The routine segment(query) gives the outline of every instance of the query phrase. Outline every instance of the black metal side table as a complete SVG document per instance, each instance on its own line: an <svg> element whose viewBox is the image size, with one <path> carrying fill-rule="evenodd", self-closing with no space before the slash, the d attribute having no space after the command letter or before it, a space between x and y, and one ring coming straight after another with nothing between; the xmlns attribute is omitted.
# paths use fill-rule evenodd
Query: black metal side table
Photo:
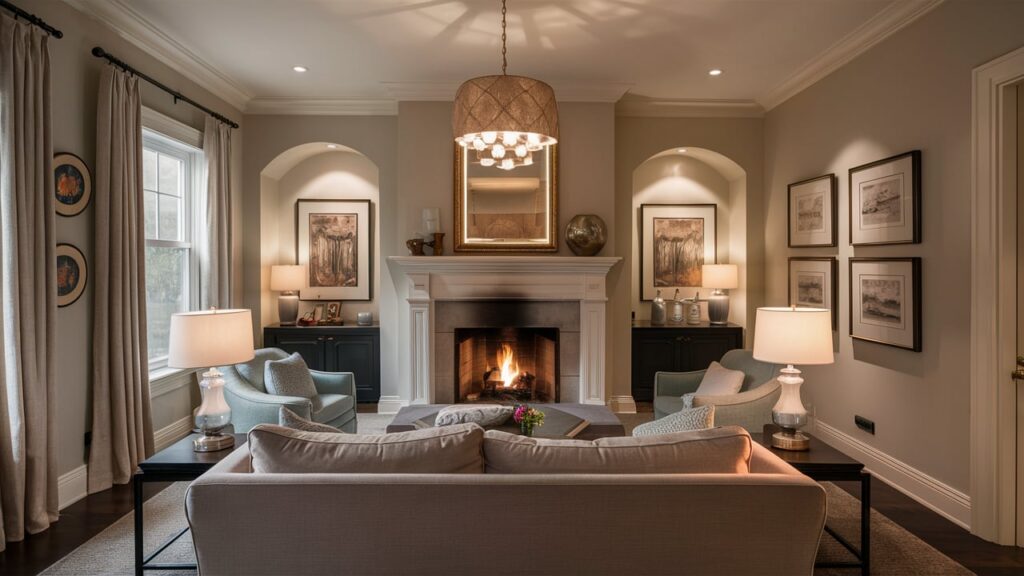
<svg viewBox="0 0 1024 576"><path fill-rule="evenodd" d="M133 477L135 562L135 576L142 576L145 570L174 570L197 569L196 564L154 564L150 562L187 532L187 527L169 539L147 556L144 551L143 534L144 519L143 508L143 482L164 482L193 481L232 452L234 448L226 449L215 452L198 453L193 450L193 441L199 434L191 434L140 463ZM247 440L245 435L235 434L235 449Z"/></svg>
<svg viewBox="0 0 1024 576"><path fill-rule="evenodd" d="M806 451L788 451L771 447L771 435L780 429L770 424L765 426L762 435L751 434L752 439L760 443L802 473L816 481L853 481L860 482L861 492L861 540L859 549L826 524L825 531L856 557L858 562L839 562L819 563L819 567L859 567L863 576L868 576L870 565L870 547L871 473L863 469L864 465L818 439L810 435L810 448Z"/></svg>

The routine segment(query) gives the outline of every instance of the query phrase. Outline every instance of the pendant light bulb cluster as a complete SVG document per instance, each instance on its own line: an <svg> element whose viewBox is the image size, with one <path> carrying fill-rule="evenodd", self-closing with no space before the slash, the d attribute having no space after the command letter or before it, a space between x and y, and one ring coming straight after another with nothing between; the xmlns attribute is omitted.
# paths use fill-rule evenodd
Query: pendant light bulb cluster
<svg viewBox="0 0 1024 576"><path fill-rule="evenodd" d="M531 78L507 74L506 4L502 1L502 74L470 79L461 85L456 95L453 114L453 132L457 143L466 148L475 151L477 160L481 166L510 170L533 164L533 153L558 142L558 122L557 105L553 90L548 84Z"/></svg>

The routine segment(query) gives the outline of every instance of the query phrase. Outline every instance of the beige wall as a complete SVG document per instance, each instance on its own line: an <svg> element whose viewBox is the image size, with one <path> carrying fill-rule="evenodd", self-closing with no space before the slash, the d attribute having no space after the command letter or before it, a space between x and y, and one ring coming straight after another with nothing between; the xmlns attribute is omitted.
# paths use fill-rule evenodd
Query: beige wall
<svg viewBox="0 0 1024 576"><path fill-rule="evenodd" d="M1024 2L947 2L834 73L770 112L765 119L765 199L766 305L786 305L788 256L836 255L840 258L838 352L834 366L807 368L803 395L819 420L959 490L969 490L969 400L970 279L971 69L1024 44ZM865 342L855 342L849 337L848 260L852 256L920 256L923 260L923 352L917 353ZM848 168L913 149L922 149L923 243L918 245L849 247L848 212ZM789 183L832 172L839 178L839 247L835 249L786 249L786 187ZM875 437L858 430L852 422L855 413L876 421Z"/></svg>
<svg viewBox="0 0 1024 576"><path fill-rule="evenodd" d="M36 2L27 8L64 32L64 39L50 39L54 152L71 152L81 157L95 176L95 134L98 79L105 62L92 56L89 50L98 45L169 86L236 120L242 119L238 111L127 42L106 27L84 16L63 2ZM84 435L91 425L91 360L93 279L90 278L83 296L73 305L59 309L57 317L57 367L58 469L63 474L82 465L86 462ZM57 216L57 241L72 244L81 249L90 265L94 262L94 208L91 204L82 214L71 218ZM185 104L175 105L169 95L142 82L142 104L202 131L204 114ZM154 427L158 429L188 415L192 403L190 386L153 398ZM233 178L239 182L242 149L240 129L234 132ZM240 202L235 201L235 208L240 211ZM236 282L236 289L240 295L240 282Z"/></svg>

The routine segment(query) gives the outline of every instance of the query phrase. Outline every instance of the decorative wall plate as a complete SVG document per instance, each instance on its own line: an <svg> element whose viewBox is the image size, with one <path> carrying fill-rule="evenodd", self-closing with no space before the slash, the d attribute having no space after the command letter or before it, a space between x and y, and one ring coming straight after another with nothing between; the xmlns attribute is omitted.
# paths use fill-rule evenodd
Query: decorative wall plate
<svg viewBox="0 0 1024 576"><path fill-rule="evenodd" d="M57 288L58 307L64 307L69 306L78 300L86 287L88 276L88 270L85 257L78 248L70 244L61 244L56 246Z"/></svg>
<svg viewBox="0 0 1024 576"><path fill-rule="evenodd" d="M88 205L91 199L92 189L91 175L85 163L76 155L69 153L59 153L54 156L55 201L57 214L68 217L76 216L82 212Z"/></svg>

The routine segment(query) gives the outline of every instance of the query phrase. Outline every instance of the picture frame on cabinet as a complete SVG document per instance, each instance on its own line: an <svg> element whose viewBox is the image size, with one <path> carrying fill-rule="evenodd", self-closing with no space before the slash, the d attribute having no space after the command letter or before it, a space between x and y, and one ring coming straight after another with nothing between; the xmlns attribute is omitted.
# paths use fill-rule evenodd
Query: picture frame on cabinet
<svg viewBox="0 0 1024 576"><path fill-rule="evenodd" d="M831 311L833 331L838 329L838 260L834 257L790 257L788 268L789 287L788 292L788 305L798 307L824 308Z"/></svg>
<svg viewBox="0 0 1024 576"><path fill-rule="evenodd" d="M693 297L702 287L702 265L717 263L717 204L642 204L640 208L640 226L641 300L648 301L653 300L658 290L671 296L678 287L683 298Z"/></svg>
<svg viewBox="0 0 1024 576"><path fill-rule="evenodd" d="M788 246L792 248L813 247L837 247L838 227L838 180L835 174L826 174L788 185Z"/></svg>
<svg viewBox="0 0 1024 576"><path fill-rule="evenodd" d="M918 352L922 351L921 258L917 257L900 258L851 258L849 262L850 306L850 336L855 339L877 343Z"/></svg>
<svg viewBox="0 0 1024 576"><path fill-rule="evenodd" d="M917 243L921 243L921 153L918 149L849 169L849 208L850 244L854 246Z"/></svg>

